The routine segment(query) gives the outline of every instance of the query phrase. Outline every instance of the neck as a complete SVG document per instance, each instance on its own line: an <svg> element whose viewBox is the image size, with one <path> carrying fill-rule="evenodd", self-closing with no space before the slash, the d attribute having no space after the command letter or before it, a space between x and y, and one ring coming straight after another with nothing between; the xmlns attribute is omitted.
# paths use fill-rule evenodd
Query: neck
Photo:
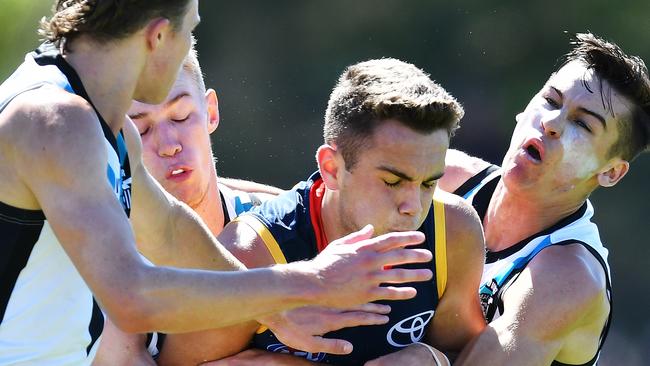
<svg viewBox="0 0 650 366"><path fill-rule="evenodd" d="M493 194L483 221L487 249L491 251L498 251L506 249L534 234L548 228L554 224L578 210L587 198L576 200L567 200L549 201L521 195L511 191L504 185L503 180L500 180Z"/></svg>
<svg viewBox="0 0 650 366"><path fill-rule="evenodd" d="M339 211L339 192L327 189L325 190L322 202L321 211L322 228L324 231L326 236L330 242L340 238L350 233L345 230L342 221L341 213Z"/></svg>
<svg viewBox="0 0 650 366"><path fill-rule="evenodd" d="M71 47L73 51L64 54L64 58L72 66L79 76L87 92L95 107L115 134L122 128L127 111L131 104L138 78L142 68L143 61L137 57L137 49L133 41L129 39L111 42L106 44L100 44L86 38L75 39Z"/></svg>
<svg viewBox="0 0 650 366"><path fill-rule="evenodd" d="M215 167L211 165L209 185L206 193L199 203L193 206L192 209L198 214L208 227L211 233L216 236L223 230L225 219L224 210L227 208L223 207L217 181L217 176Z"/></svg>

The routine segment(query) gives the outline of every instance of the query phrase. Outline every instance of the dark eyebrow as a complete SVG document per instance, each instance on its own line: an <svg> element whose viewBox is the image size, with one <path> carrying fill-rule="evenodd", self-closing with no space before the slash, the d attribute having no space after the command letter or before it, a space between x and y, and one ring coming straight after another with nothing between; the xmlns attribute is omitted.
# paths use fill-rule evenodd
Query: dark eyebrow
<svg viewBox="0 0 650 366"><path fill-rule="evenodd" d="M607 128L606 121L604 117L598 113L595 112L583 107L577 108L583 113L588 114L592 116L598 120L602 125L604 130L608 129ZM563 95L561 91L556 88L552 86L550 87L561 97L559 98L563 98Z"/></svg>
<svg viewBox="0 0 650 366"><path fill-rule="evenodd" d="M554 90L559 96L561 98L563 98L563 93L558 89L552 86L549 87Z"/></svg>
<svg viewBox="0 0 650 366"><path fill-rule="evenodd" d="M606 131L607 129L606 121L605 121L604 117L597 113L588 109L581 107L580 106L579 110L584 113L588 114L594 117L600 121L602 125L604 130Z"/></svg>
<svg viewBox="0 0 650 366"><path fill-rule="evenodd" d="M411 177L404 173L390 167L383 166L379 166L378 169L381 170L388 172L400 178L410 182L414 181L414 178ZM424 180L426 182L438 180L444 175L444 171L440 173L432 176Z"/></svg>

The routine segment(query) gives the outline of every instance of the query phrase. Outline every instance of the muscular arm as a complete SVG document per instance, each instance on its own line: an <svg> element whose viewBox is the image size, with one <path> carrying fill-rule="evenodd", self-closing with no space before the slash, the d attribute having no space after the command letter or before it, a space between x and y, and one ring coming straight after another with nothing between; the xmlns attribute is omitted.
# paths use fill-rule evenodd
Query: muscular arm
<svg viewBox="0 0 650 366"><path fill-rule="evenodd" d="M475 336L485 328L485 321L482 313L477 291L482 274L485 252L485 248L482 228L478 217L474 209L457 196L440 191L436 193L445 203L446 228L447 232L447 253L448 275L447 287L441 298L431 325L428 332L428 340L430 344L442 350L458 352Z"/></svg>
<svg viewBox="0 0 650 366"><path fill-rule="evenodd" d="M257 321L250 321L229 327L182 334L168 335L158 360L158 364L167 366L176 365L196 364L211 360L217 360L237 353L247 348L256 330L260 325ZM246 266L251 268L268 266L274 264L274 260L255 231L245 224L235 221L227 225L219 236L219 241L225 244L228 250L244 262Z"/></svg>
<svg viewBox="0 0 650 366"><path fill-rule="evenodd" d="M106 178L107 157L104 138L92 108L80 98L63 92L34 91L17 98L2 114L3 139L11 143L11 154L3 164L15 167L16 181L29 189L9 203L20 207L42 209L67 254L104 309L119 328L133 332L157 330L169 333L200 330L230 325L296 306L318 303L325 305L347 306L383 298L404 298L412 295L409 291L388 289L378 286L387 279L370 275L387 262L401 260L426 259L424 254L410 250L394 249L421 240L421 236L413 233L369 239L370 231L348 239L357 244L338 246L313 261L242 272L214 272L149 266L143 262L135 248L135 238L128 221ZM340 275L355 276L340 282L323 281ZM426 273L410 272L413 277L423 279L427 277ZM345 299L335 296L337 292L347 293ZM392 279L397 279L397 274L385 273ZM8 196L4 188L2 198Z"/></svg>
<svg viewBox="0 0 650 366"><path fill-rule="evenodd" d="M135 126L128 118L123 129L129 152L132 174L132 199L131 222L136 238L140 252L156 265L166 265L184 268L219 270L240 270L246 268L218 242L197 214L193 210L164 190L156 180L152 177L143 164L141 154L142 146Z"/></svg>
<svg viewBox="0 0 650 366"><path fill-rule="evenodd" d="M347 309L335 309L314 307L297 309L286 313L270 316L260 320L273 331L280 341L292 347L310 352L349 353L352 349L344 351L345 342L334 339L326 339L316 336L345 327L382 324L389 320L385 315L389 309L384 305L366 304L361 306ZM261 325L257 322L246 322L232 327L192 333L173 335L168 336L158 362L164 365L194 364L201 361L220 359L240 351L247 347L255 331ZM246 222L234 221L227 225L219 236L219 240L248 267L265 267L276 262L261 238ZM307 362L301 358L257 350L251 350L224 360L224 364L267 364L298 365ZM218 362L214 365L223 364Z"/></svg>
<svg viewBox="0 0 650 366"><path fill-rule="evenodd" d="M549 247L538 254L507 291L504 298L504 314L490 324L462 353L456 364L461 365L548 365L554 360L570 364L581 364L590 360L596 353L600 334L609 310L605 286L605 275L600 265L584 247L577 245Z"/></svg>
<svg viewBox="0 0 650 366"><path fill-rule="evenodd" d="M126 217L106 179L107 158L104 139L97 120L91 108L79 98L38 91L20 97L2 114L8 117L9 124L19 126L12 130L9 125L4 125L12 135L14 153L11 157L19 180L29 189L31 195L23 201L34 200L44 212L54 232L77 269L111 318L121 328L134 331L165 330L170 332L192 330L230 324L286 307L281 303L300 305L295 294L281 299L283 268L270 269L274 274L253 271L240 276L226 274L153 267L144 264L135 250L134 237ZM264 288L277 288L270 292ZM46 106L43 101L51 101Z"/></svg>

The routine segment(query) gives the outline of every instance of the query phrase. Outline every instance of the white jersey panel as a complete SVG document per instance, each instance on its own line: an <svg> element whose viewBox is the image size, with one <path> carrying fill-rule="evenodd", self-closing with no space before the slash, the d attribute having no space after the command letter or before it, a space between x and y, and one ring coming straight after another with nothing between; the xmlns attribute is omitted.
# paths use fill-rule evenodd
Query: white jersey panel
<svg viewBox="0 0 650 366"><path fill-rule="evenodd" d="M91 341L88 326L92 313L92 294L54 235L49 224L45 221L40 235L33 249L26 266L21 272L17 280L0 327L0 365L81 365L90 363L94 354L86 355L86 347Z"/></svg>

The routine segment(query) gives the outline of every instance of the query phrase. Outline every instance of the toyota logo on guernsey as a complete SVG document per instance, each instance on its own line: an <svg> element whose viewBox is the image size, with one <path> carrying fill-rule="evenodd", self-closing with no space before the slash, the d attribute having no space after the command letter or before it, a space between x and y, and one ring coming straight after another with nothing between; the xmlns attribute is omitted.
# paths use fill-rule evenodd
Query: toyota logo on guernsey
<svg viewBox="0 0 650 366"><path fill-rule="evenodd" d="M430 310L412 316L401 321L392 327L387 334L386 338L389 344L395 347L405 347L422 339L424 334L425 327L433 317L434 311Z"/></svg>
<svg viewBox="0 0 650 366"><path fill-rule="evenodd" d="M327 354L325 353L317 353L315 354L294 349L287 346L281 343L273 344L267 346L267 350L272 352L289 354L300 357L305 358L310 361L318 362L323 360Z"/></svg>

